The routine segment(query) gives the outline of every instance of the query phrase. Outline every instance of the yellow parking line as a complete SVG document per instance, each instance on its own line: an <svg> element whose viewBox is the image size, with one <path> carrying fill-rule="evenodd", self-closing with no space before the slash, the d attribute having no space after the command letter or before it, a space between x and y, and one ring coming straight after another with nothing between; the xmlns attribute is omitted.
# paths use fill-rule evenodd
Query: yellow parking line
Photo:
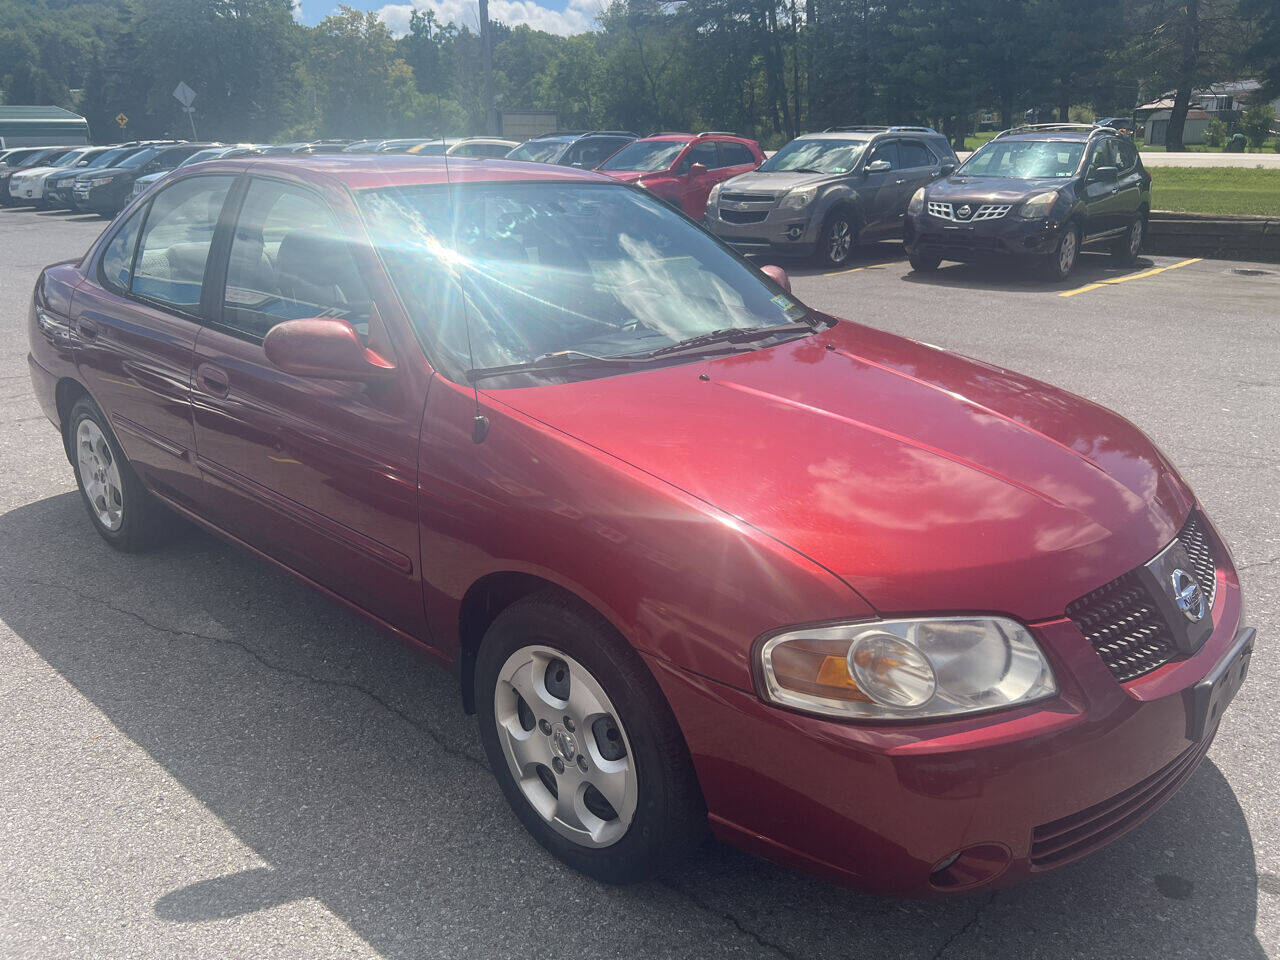
<svg viewBox="0 0 1280 960"><path fill-rule="evenodd" d="M826 277L836 277L863 270L874 269L881 269L891 264L905 262L905 260L899 260L897 261L890 261L878 264L870 264L831 273L827 273L820 275Z"/></svg>
<svg viewBox="0 0 1280 960"><path fill-rule="evenodd" d="M1067 297L1097 289L1104 286L1118 284L1131 280L1144 278L1194 263L1199 262L1204 258L1191 258L1176 263L1138 273L1091 283L1075 289L1059 293L1059 297Z"/></svg>

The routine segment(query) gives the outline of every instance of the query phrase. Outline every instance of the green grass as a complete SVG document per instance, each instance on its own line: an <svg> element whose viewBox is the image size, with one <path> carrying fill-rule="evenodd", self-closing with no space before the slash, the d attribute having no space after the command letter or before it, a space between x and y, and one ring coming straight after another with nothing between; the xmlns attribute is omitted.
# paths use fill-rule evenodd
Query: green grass
<svg viewBox="0 0 1280 960"><path fill-rule="evenodd" d="M1246 153L1276 153L1277 138L1272 138L1265 141L1261 149L1246 147ZM1196 144L1187 146L1188 151L1195 152L1225 152L1224 146L1214 147L1203 144ZM1159 153L1166 152L1166 147L1162 145L1154 146L1142 145L1139 140L1139 149L1141 153Z"/></svg>
<svg viewBox="0 0 1280 960"><path fill-rule="evenodd" d="M1211 214L1236 214L1280 216L1280 170L1240 168L1179 168L1159 167L1152 169L1152 208L1156 210Z"/></svg>
<svg viewBox="0 0 1280 960"><path fill-rule="evenodd" d="M992 131L968 135L965 140L965 149L969 151L973 151L993 138L998 131Z"/></svg>

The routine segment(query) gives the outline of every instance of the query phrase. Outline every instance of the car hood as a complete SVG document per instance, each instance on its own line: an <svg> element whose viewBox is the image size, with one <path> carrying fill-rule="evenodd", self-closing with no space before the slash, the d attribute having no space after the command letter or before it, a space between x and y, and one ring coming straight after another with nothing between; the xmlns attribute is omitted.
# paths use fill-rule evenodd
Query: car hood
<svg viewBox="0 0 1280 960"><path fill-rule="evenodd" d="M13 180L25 180L29 178L36 177L49 174L62 169L57 167L49 166L39 166L41 167L22 168L15 171L10 178Z"/></svg>
<svg viewBox="0 0 1280 960"><path fill-rule="evenodd" d="M843 320L828 332L740 355L575 383L492 391L486 395L670 483L798 551L840 577L881 613L960 611L1005 613L1031 621L1061 616L1069 602L1149 559L1174 536L1194 503L1189 489L1150 441L1125 419L1084 399L1021 375Z"/></svg>
<svg viewBox="0 0 1280 960"><path fill-rule="evenodd" d="M844 178L848 174L820 174L779 171L761 171L757 170L738 175L725 182L723 190L733 190L767 192L779 195L796 188L825 183Z"/></svg>
<svg viewBox="0 0 1280 960"><path fill-rule="evenodd" d="M114 166L86 170L76 175L76 179L89 179L100 176L107 175L131 175L136 176L136 169L128 167Z"/></svg>
<svg viewBox="0 0 1280 960"><path fill-rule="evenodd" d="M627 171L619 170L615 171L605 170L598 170L597 172L604 174L614 179L624 183L634 183L639 180L646 177L658 177L670 175L670 170L648 171Z"/></svg>
<svg viewBox="0 0 1280 960"><path fill-rule="evenodd" d="M1051 189L1057 189L1067 186L1071 181L1066 178L1047 178L1029 179L954 175L935 182L929 186L927 195L930 200L946 201L975 199L985 202L1017 202Z"/></svg>

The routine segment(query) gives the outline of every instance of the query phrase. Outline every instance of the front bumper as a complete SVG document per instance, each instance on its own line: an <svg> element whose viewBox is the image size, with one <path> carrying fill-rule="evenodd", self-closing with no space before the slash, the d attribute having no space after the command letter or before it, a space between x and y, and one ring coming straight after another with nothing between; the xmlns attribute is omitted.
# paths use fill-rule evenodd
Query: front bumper
<svg viewBox="0 0 1280 960"><path fill-rule="evenodd" d="M716 236L742 253L769 253L797 256L810 256L817 246L820 219L810 216L810 211L780 210L775 202L743 203L736 209L723 202L714 206L708 204L704 218L705 227Z"/></svg>
<svg viewBox="0 0 1280 960"><path fill-rule="evenodd" d="M909 253L936 256L946 260L966 261L995 257L1038 257L1054 253L1060 234L1061 224L1051 219L1026 220L1011 212L997 219L965 223L946 220L924 212L907 215L904 227L904 241Z"/></svg>
<svg viewBox="0 0 1280 960"><path fill-rule="evenodd" d="M34 201L42 200L44 179L28 179L16 182L11 178L9 185L9 195L15 202Z"/></svg>
<svg viewBox="0 0 1280 960"><path fill-rule="evenodd" d="M1193 702L1206 701L1204 684L1244 642L1251 648L1253 630L1240 630L1240 595L1233 571L1221 571L1213 633L1197 653L1121 686L1070 620L1061 619L1032 626L1059 679L1060 696L1044 703L957 720L907 725L840 723L778 709L745 691L685 672L665 661L647 658L686 736L716 834L765 858L870 892L911 897L937 896L982 885L1011 883L1076 860L1119 837L1159 808L1194 771L1216 731L1218 716L1235 689L1222 686L1206 698L1217 710L1190 740ZM965 850L953 867L933 873L938 864ZM1233 676L1237 685L1244 669L1237 660Z"/></svg>
<svg viewBox="0 0 1280 960"><path fill-rule="evenodd" d="M113 182L91 187L86 183L76 182L72 190L73 204L76 210L104 214L113 214L123 206L121 194L126 194L132 186L116 186Z"/></svg>
<svg viewBox="0 0 1280 960"><path fill-rule="evenodd" d="M62 207L71 207L73 204L72 187L71 183L64 183L45 188L45 198L46 202L53 206Z"/></svg>

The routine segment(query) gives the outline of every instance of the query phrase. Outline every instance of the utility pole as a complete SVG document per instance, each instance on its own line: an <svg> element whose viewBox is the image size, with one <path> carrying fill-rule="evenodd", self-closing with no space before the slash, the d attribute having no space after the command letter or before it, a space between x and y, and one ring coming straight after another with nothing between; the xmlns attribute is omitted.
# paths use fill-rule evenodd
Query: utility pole
<svg viewBox="0 0 1280 960"><path fill-rule="evenodd" d="M480 30L481 34L484 108L485 118L485 133L495 135L499 132L496 128L495 118L491 27L488 12L488 0L479 0Z"/></svg>

